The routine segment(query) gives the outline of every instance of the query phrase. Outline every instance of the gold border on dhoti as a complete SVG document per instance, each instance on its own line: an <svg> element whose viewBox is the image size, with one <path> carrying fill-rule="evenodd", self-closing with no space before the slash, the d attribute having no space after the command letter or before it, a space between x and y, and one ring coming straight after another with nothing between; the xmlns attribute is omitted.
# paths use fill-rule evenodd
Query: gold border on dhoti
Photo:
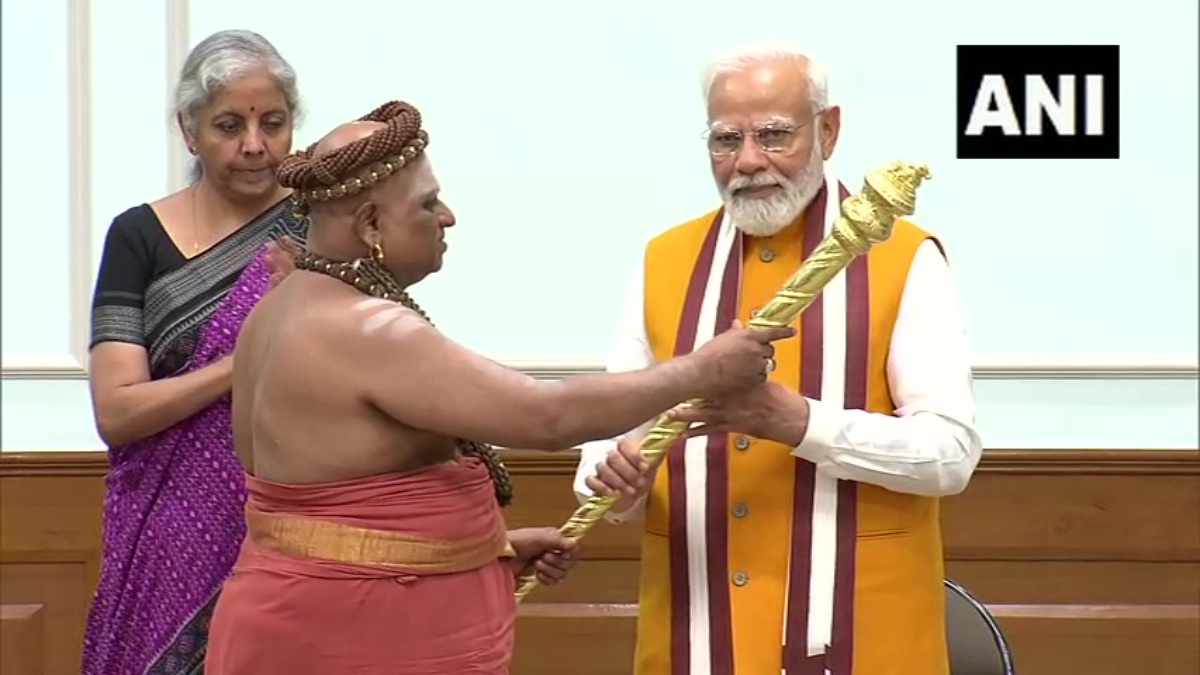
<svg viewBox="0 0 1200 675"><path fill-rule="evenodd" d="M255 542L269 549L292 556L355 564L380 566L419 575L452 573L477 569L499 558L515 556L503 522L488 536L474 539L451 541L361 527L303 516L262 512L248 505L245 510L247 523L247 536Z"/></svg>

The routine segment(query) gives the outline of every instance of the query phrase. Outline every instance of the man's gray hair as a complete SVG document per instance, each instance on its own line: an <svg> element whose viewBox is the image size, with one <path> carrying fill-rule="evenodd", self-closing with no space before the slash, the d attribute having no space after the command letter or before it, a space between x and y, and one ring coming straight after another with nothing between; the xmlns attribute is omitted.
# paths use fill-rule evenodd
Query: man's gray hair
<svg viewBox="0 0 1200 675"><path fill-rule="evenodd" d="M301 104L295 71L272 44L260 34L246 30L225 30L210 35L192 49L183 65L173 98L173 113L187 130L193 134L197 133L198 113L211 103L217 92L232 82L252 74L264 71L276 82L283 93L293 120L298 119L301 113ZM202 168L197 158L193 158L188 171L189 183L200 179Z"/></svg>
<svg viewBox="0 0 1200 675"><path fill-rule="evenodd" d="M703 93L706 103L710 98L713 86L720 77L743 71L752 67L768 63L781 63L793 65L804 72L808 80L810 101L814 112L820 112L829 106L828 81L827 71L820 63L797 48L786 43L771 41L740 47L722 55L706 69L703 75Z"/></svg>

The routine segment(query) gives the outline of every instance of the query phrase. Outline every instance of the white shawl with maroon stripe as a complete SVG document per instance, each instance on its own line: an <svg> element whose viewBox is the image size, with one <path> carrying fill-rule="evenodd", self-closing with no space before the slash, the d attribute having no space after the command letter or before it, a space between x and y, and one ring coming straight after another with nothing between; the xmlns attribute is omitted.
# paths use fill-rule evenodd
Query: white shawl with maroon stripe
<svg viewBox="0 0 1200 675"><path fill-rule="evenodd" d="M672 595L672 670L675 675L733 675L726 520L728 492L725 434L689 439L673 448L668 457ZM797 459L796 498L783 644L784 675L850 675L850 654L854 537L854 484L818 473L810 463ZM865 260L860 258L850 274L838 274L799 321L804 348L803 395L827 401L845 401L848 408L865 406L866 307ZM736 316L742 265L742 234L722 212L704 242L691 282L676 347L676 355L693 351L727 328ZM804 238L805 257L830 233L847 190L827 175L824 192L811 205ZM854 285L854 300L848 303L848 284ZM847 388L847 374L857 381ZM835 599L840 608L835 622Z"/></svg>

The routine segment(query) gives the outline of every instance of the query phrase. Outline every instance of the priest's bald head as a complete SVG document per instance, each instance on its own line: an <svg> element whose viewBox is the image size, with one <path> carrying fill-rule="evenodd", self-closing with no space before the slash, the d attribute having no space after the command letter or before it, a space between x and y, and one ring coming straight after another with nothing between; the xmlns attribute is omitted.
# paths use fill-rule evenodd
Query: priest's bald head
<svg viewBox="0 0 1200 675"><path fill-rule="evenodd" d="M309 213L308 249L313 254L341 262L369 258L384 267L402 287L408 287L441 268L445 247L443 230L454 225L454 215L439 198L440 188L425 153L429 135L422 129L420 112L407 103L390 101L356 121L340 125L316 143L284 160L277 171L280 183L295 190L297 200Z"/></svg>

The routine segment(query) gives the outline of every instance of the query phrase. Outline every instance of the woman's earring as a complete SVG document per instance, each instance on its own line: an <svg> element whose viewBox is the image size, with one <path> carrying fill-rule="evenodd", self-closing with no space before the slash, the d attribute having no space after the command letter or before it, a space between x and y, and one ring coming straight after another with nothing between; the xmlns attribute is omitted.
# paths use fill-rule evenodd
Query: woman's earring
<svg viewBox="0 0 1200 675"><path fill-rule="evenodd" d="M373 262L378 266L383 267L385 262L385 254L380 244L376 243L371 245L371 249L370 254Z"/></svg>

